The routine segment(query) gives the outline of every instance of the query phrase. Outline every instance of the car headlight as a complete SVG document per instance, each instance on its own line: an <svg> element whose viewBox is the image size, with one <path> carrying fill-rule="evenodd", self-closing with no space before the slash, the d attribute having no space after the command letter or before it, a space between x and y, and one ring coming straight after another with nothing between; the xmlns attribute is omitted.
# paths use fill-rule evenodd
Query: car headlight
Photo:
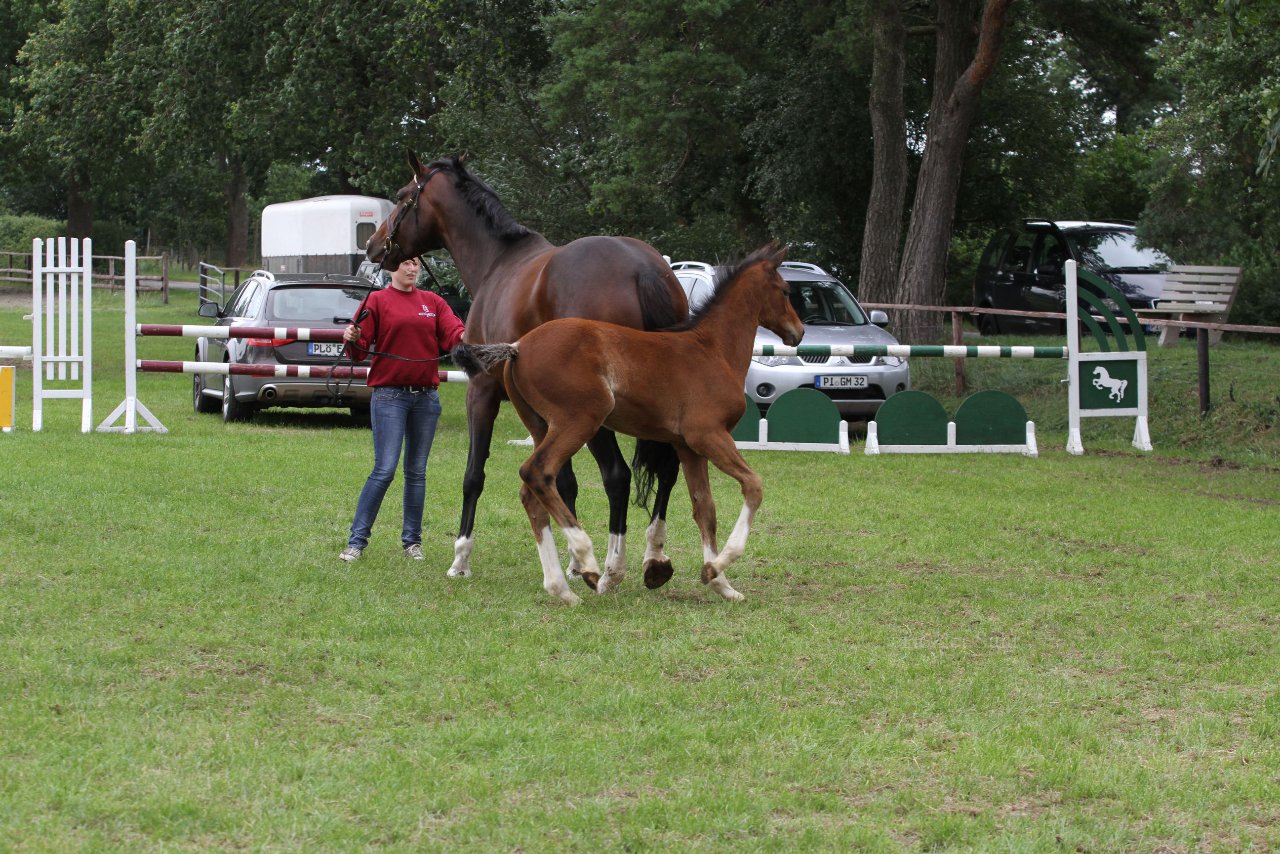
<svg viewBox="0 0 1280 854"><path fill-rule="evenodd" d="M889 367L897 367L903 364L905 360L897 356L888 355L879 357L879 360L882 365Z"/></svg>
<svg viewBox="0 0 1280 854"><path fill-rule="evenodd" d="M774 367L787 364L794 358L789 356L754 356L752 361L767 367Z"/></svg>

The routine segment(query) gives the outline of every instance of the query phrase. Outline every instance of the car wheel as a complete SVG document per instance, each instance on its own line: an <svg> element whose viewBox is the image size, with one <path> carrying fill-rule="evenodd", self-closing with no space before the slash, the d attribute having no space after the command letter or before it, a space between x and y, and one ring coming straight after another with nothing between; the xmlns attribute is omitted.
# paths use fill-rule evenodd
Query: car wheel
<svg viewBox="0 0 1280 854"><path fill-rule="evenodd" d="M989 314L979 314L977 324L979 333L983 336L995 336L1001 334L1000 320L998 316ZM985 308L990 308L990 306L982 306Z"/></svg>
<svg viewBox="0 0 1280 854"><path fill-rule="evenodd" d="M222 403L221 408L224 422L230 423L250 420L253 414L253 407L235 400L231 374L227 374L224 378Z"/></svg>
<svg viewBox="0 0 1280 854"><path fill-rule="evenodd" d="M209 414L218 411L220 405L216 399L204 394L205 384L201 375L197 372L193 377L193 408L196 413L203 414Z"/></svg>

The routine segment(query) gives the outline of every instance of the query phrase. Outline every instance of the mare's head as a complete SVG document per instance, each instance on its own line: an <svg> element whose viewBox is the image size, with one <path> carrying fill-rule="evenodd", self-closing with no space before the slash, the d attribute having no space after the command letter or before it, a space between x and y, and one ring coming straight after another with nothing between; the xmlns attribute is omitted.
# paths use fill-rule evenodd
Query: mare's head
<svg viewBox="0 0 1280 854"><path fill-rule="evenodd" d="M366 249L368 259L378 263L386 270L395 270L404 259L444 247L446 210L468 211L471 219L451 223L455 231L474 227L482 236L508 241L530 233L512 218L491 189L467 170L462 159L456 156L435 160L424 166L413 152L408 152L408 160L414 178L397 192L392 212L369 239ZM449 197L463 205L448 207L443 201Z"/></svg>
<svg viewBox="0 0 1280 854"><path fill-rule="evenodd" d="M424 167L414 152L409 152L408 157L413 179L398 191L392 211L370 238L366 247L367 258L380 264L384 270L396 270L404 260L442 247L441 233L431 201L431 182L440 172L462 164L457 159L436 161ZM440 178L437 183L443 183L444 178Z"/></svg>
<svg viewBox="0 0 1280 854"><path fill-rule="evenodd" d="M786 256L786 247L771 243L749 255L738 267L731 277L747 277L735 287L749 286L758 294L760 307L757 323L780 337L785 345L792 346L799 344L804 334L804 327L790 300L790 287L777 270Z"/></svg>

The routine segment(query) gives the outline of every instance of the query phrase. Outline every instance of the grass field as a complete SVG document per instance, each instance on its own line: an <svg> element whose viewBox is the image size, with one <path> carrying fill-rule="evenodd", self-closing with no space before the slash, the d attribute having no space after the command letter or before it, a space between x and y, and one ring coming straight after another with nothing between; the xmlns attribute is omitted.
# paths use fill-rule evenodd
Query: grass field
<svg viewBox="0 0 1280 854"><path fill-rule="evenodd" d="M728 574L747 601L729 605L697 583L700 553L685 494L673 501L670 548L678 573L660 592L644 590L637 567L643 518L632 512L632 573L620 591L567 609L547 597L517 491L520 424L504 409L478 520L474 578L448 579L466 444L462 386L442 387L446 411L428 472L427 564L407 563L398 552L399 489L392 487L365 558L349 567L336 560L371 458L370 437L339 412L268 412L246 426L192 413L187 377L140 376L140 398L169 427L169 434L78 434L78 403L46 403L44 433L30 433L29 375L20 378L19 429L0 441L0 851L397 850L1041 850L1230 851L1280 848L1280 348L1230 343L1214 350L1214 412L1196 414L1194 347L1152 351L1152 455L1130 449L1131 419L1085 422L1085 457L1067 456L1065 370L1059 363L970 363L970 387L1011 389L1036 419L1041 456L863 457L752 452L766 500L745 556ZM120 296L95 294L95 424L123 398ZM583 518L601 546L605 503L589 462L581 466ZM915 385L948 397L951 362L915 360ZM192 322L195 304L182 294L169 306L143 304L144 322ZM143 358L189 358L190 341L143 339ZM0 310L0 344L30 340L19 310ZM724 526L740 508L734 483L714 478Z"/></svg>

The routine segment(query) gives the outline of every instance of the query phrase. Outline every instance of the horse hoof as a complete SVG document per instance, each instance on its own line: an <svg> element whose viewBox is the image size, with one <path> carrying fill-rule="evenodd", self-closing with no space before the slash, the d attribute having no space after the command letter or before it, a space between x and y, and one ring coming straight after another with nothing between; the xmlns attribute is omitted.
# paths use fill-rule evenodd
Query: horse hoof
<svg viewBox="0 0 1280 854"><path fill-rule="evenodd" d="M711 562L706 562L702 568L701 577L701 583L708 584L720 574Z"/></svg>
<svg viewBox="0 0 1280 854"><path fill-rule="evenodd" d="M555 584L544 587L550 595L564 604L572 606L580 604L581 600L567 585L556 585Z"/></svg>
<svg viewBox="0 0 1280 854"><path fill-rule="evenodd" d="M469 568L452 566L447 571L447 577L470 577L471 573Z"/></svg>
<svg viewBox="0 0 1280 854"><path fill-rule="evenodd" d="M582 580L586 583L588 587L594 591L598 590L600 578L599 574L592 572L581 573Z"/></svg>
<svg viewBox="0 0 1280 854"><path fill-rule="evenodd" d="M669 581L673 575L674 570L670 560L653 560L645 562L644 573L644 583L647 589L655 589L659 588Z"/></svg>

